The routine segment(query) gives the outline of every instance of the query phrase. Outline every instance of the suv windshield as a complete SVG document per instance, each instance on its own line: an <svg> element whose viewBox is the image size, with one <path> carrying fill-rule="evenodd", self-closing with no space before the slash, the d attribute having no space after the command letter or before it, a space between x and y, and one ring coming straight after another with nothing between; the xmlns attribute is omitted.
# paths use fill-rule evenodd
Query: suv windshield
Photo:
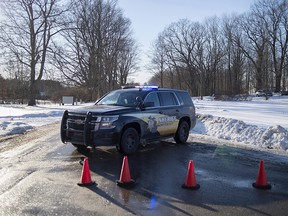
<svg viewBox="0 0 288 216"><path fill-rule="evenodd" d="M137 102L136 100L137 96L141 96L139 91L113 91L109 93L96 103L98 105L110 105L121 106L132 107L136 107L138 103Z"/></svg>

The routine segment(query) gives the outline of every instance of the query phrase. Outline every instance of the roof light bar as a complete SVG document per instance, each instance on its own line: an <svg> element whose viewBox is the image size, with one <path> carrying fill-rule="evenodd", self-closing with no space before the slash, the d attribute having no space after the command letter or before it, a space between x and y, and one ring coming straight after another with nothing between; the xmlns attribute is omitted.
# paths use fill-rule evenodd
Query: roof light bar
<svg viewBox="0 0 288 216"><path fill-rule="evenodd" d="M135 86L135 88L139 88L140 91L140 89L143 90L156 90L160 87L156 86L151 86L153 85L149 86Z"/></svg>

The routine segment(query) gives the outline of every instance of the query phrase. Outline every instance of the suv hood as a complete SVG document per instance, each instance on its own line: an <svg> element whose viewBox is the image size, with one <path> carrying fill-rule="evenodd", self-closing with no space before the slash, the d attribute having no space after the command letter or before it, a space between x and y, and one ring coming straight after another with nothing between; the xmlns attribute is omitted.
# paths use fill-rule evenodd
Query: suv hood
<svg viewBox="0 0 288 216"><path fill-rule="evenodd" d="M93 113L94 114L98 114L102 115L107 114L111 115L115 113L119 114L120 113L131 112L129 111L134 110L137 108L131 107L118 106L108 105L94 105L85 107L79 109L71 110L71 112L82 113L86 113L89 111Z"/></svg>

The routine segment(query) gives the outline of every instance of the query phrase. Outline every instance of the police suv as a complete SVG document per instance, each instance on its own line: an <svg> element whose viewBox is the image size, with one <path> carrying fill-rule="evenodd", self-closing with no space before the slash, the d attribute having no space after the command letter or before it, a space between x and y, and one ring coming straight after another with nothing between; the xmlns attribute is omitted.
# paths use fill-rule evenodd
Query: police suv
<svg viewBox="0 0 288 216"><path fill-rule="evenodd" d="M183 90L160 88L156 86L135 86L112 91L108 93L98 100L95 104L84 109L71 111L66 110L63 115L61 125L61 139L63 143L71 143L79 149L90 147L94 148L100 146L116 146L117 150L125 155L134 153L140 144L144 145L147 143L157 140L172 137L178 143L185 143L188 138L190 129L194 127L196 123L195 108L191 98L188 92Z"/></svg>

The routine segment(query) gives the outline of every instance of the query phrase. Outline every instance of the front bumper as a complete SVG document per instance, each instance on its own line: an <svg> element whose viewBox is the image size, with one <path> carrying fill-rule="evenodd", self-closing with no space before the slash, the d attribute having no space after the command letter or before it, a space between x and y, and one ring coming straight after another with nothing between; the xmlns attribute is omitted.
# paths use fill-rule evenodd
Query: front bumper
<svg viewBox="0 0 288 216"><path fill-rule="evenodd" d="M100 123L94 118L98 118L90 112L85 113L87 114L82 114L70 112L66 110L63 115L61 123L60 133L61 137L61 141L64 143L70 142L70 143L79 145L95 147L98 146L114 146L119 145L120 139L121 129L117 125L111 129L100 129L99 126Z"/></svg>

